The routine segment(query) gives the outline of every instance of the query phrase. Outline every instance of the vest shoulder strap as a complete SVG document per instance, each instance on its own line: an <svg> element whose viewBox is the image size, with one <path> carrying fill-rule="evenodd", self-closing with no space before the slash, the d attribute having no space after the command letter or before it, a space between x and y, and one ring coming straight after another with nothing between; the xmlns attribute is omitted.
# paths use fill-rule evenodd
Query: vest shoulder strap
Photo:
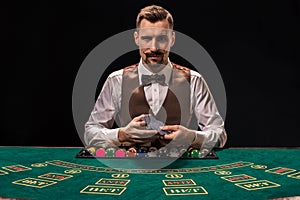
<svg viewBox="0 0 300 200"><path fill-rule="evenodd" d="M190 79L191 73L189 68L176 64L172 62L173 67L174 67L181 76L185 77L188 82L190 82Z"/></svg>
<svg viewBox="0 0 300 200"><path fill-rule="evenodd" d="M131 65L124 68L123 69L123 74L129 71L131 71L137 67L138 65L138 63Z"/></svg>

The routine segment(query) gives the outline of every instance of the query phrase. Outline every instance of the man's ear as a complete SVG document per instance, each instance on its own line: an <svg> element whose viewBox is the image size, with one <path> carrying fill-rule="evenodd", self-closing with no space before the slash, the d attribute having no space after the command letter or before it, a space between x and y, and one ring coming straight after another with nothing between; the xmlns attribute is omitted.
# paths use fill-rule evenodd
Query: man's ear
<svg viewBox="0 0 300 200"><path fill-rule="evenodd" d="M173 46L175 43L175 37L176 39L175 35L175 31L172 31L171 41L170 46L170 47L174 47Z"/></svg>
<svg viewBox="0 0 300 200"><path fill-rule="evenodd" d="M135 31L134 34L134 39L137 46L139 46L139 35L137 31Z"/></svg>

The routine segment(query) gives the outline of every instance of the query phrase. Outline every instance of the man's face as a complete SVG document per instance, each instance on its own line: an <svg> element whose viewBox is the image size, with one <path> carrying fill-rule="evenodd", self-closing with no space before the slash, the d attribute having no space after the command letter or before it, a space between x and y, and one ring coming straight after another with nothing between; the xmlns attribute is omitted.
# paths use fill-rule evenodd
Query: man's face
<svg viewBox="0 0 300 200"><path fill-rule="evenodd" d="M175 39L175 34L171 28L170 30L169 24L167 20L160 21L153 23L147 20L143 19L137 32L134 33L135 42L139 47L139 51L142 58L143 64L149 69L154 72L158 72L167 64L168 60L169 53L170 47L172 47L174 43Z"/></svg>

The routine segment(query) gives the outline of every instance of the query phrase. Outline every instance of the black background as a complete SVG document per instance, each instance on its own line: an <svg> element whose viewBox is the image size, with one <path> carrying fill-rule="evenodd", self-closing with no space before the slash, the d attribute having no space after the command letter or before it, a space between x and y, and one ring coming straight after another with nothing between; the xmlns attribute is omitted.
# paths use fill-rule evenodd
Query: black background
<svg viewBox="0 0 300 200"><path fill-rule="evenodd" d="M228 135L227 147L254 146L283 146L288 147L299 146L299 94L300 84L299 77L300 68L299 50L300 0L271 1L221 1L217 0L201 1L167 0L158 1L140 0L96 1L42 1L38 2L28 1L13 1L1 6L1 17L4 21L1 32L2 55L1 74L1 100L1 135L0 145L49 146L83 146L76 132L72 114L72 94L73 84L78 70L82 62L92 49L106 39L122 31L135 28L135 20L140 8L154 3L163 6L172 13L175 21L174 29L188 35L201 44L210 55L218 67L224 82L227 96L227 114L225 122ZM128 60L129 64L138 57Z"/></svg>

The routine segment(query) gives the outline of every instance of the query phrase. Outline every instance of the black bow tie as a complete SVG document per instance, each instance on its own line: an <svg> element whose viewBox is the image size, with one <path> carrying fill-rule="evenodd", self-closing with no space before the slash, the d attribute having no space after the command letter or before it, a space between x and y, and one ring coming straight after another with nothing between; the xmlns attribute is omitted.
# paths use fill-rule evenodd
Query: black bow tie
<svg viewBox="0 0 300 200"><path fill-rule="evenodd" d="M155 74L151 75L142 75L142 85L150 85L152 83L159 83L159 84L164 86L166 85L165 80L165 76L164 74L158 75L159 74Z"/></svg>

